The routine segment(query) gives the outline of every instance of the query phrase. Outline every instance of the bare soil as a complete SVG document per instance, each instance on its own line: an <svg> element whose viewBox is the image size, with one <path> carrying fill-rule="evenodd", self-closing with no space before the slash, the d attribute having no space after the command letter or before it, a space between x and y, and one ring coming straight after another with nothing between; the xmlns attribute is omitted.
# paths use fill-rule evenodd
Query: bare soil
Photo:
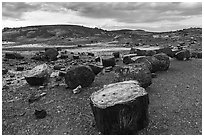
<svg viewBox="0 0 204 137"><path fill-rule="evenodd" d="M94 124L94 118L89 103L89 98L92 93L100 89L105 85L115 82L115 73L112 71L104 74L102 73L98 74L90 87L82 89L82 91L78 94L73 94L71 90L66 88L66 85L63 85L64 81L60 81L58 86L53 86L51 85L58 83L54 81L46 87L41 89L38 87L31 87L27 84L19 87L4 87L2 90L2 134L5 135L58 135L62 134L77 135L96 135L100 134L97 130ZM168 135L172 134L175 135L202 135L202 59L192 59L188 61L178 61L172 58L170 67L168 71L157 72L157 77L153 79L153 83L147 90L149 94L150 103L149 106L149 119L150 121L148 127L140 131L138 134L153 135ZM48 94L30 105L28 101L30 94L42 93L44 92ZM36 119L34 115L34 109L45 109L49 115L43 119ZM3 63L4 68L9 66ZM28 64L31 66L35 66L36 64ZM121 64L120 60L117 64Z"/></svg>

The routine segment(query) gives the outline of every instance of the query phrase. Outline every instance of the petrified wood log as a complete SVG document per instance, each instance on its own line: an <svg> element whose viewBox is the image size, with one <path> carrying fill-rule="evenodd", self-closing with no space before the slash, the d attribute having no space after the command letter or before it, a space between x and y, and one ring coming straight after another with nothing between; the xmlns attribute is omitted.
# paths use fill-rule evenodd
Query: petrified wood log
<svg viewBox="0 0 204 137"><path fill-rule="evenodd" d="M177 52L175 55L176 59L179 60L189 60L190 56L190 51L188 50L184 50Z"/></svg>
<svg viewBox="0 0 204 137"><path fill-rule="evenodd" d="M158 64L159 69L158 70L160 71L164 71L168 70L168 69L170 65L170 61L169 56L168 56L164 53L160 53L153 56L153 57L157 58L159 61L159 66Z"/></svg>
<svg viewBox="0 0 204 137"><path fill-rule="evenodd" d="M110 66L114 67L116 65L115 58L113 57L109 58L102 59L102 65L105 67L109 67Z"/></svg>
<svg viewBox="0 0 204 137"><path fill-rule="evenodd" d="M74 89L80 85L83 87L87 87L91 85L93 82L95 78L95 75L91 68L88 66L76 66L78 67L74 67L67 71L67 72L65 76L65 82L68 86L69 88Z"/></svg>
<svg viewBox="0 0 204 137"><path fill-rule="evenodd" d="M116 75L116 79L118 82L132 80L136 80L138 81L140 86L144 88L146 88L152 84L152 78L150 70L148 68L145 64L141 63L142 64L134 64L130 65L122 66L117 67L117 69L115 69L115 72L117 76Z"/></svg>
<svg viewBox="0 0 204 137"><path fill-rule="evenodd" d="M144 128L148 125L148 110L149 98L147 93L144 88L143 88L139 86L137 81L123 81L125 82L121 82L108 85L98 91L93 93L90 97L90 105L92 109L96 123L96 126L99 131L103 134L135 134L140 130Z"/></svg>

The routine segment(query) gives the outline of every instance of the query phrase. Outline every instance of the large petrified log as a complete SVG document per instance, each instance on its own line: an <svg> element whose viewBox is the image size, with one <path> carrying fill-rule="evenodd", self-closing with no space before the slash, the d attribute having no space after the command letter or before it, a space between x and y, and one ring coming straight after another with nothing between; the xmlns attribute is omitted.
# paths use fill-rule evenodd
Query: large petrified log
<svg viewBox="0 0 204 137"><path fill-rule="evenodd" d="M48 67L46 64L42 64L37 66L31 70L27 71L24 76L25 76L25 78L29 85L34 86L39 86L44 84L46 80L48 80L49 75L48 71Z"/></svg>
<svg viewBox="0 0 204 137"><path fill-rule="evenodd" d="M120 53L118 52L114 52L112 53L115 58L120 58Z"/></svg>
<svg viewBox="0 0 204 137"><path fill-rule="evenodd" d="M57 49L55 48L45 48L45 53L44 54L47 59L53 61L57 59L58 54L59 54Z"/></svg>
<svg viewBox="0 0 204 137"><path fill-rule="evenodd" d="M139 86L137 81L123 81L125 82L114 83L106 86L100 90L91 94L90 99L90 105L92 109L96 123L96 126L101 133L104 134L135 134L140 130L148 126L148 110L149 98L147 93L144 88L143 88Z"/></svg>
<svg viewBox="0 0 204 137"><path fill-rule="evenodd" d="M190 56L190 51L188 50L184 50L177 52L175 55L176 59L181 60L189 60Z"/></svg>
<svg viewBox="0 0 204 137"><path fill-rule="evenodd" d="M65 82L68 86L69 88L74 89L80 85L83 87L87 87L91 85L95 78L95 75L91 68L88 66L76 66L78 67L74 67L67 71L66 75L65 76Z"/></svg>
<svg viewBox="0 0 204 137"><path fill-rule="evenodd" d="M114 67L116 65L115 58L113 57L109 58L103 58L102 61L102 65L105 67L110 67L110 66Z"/></svg>
<svg viewBox="0 0 204 137"><path fill-rule="evenodd" d="M130 80L137 80L139 83L141 87L146 88L152 84L152 76L150 71L146 65L142 63L138 64L134 64L123 66L118 66L115 70L116 76L117 74L116 79L118 82Z"/></svg>
<svg viewBox="0 0 204 137"><path fill-rule="evenodd" d="M23 59L24 58L20 53L12 52L9 52L5 53L5 58L10 59Z"/></svg>
<svg viewBox="0 0 204 137"><path fill-rule="evenodd" d="M153 57L157 58L159 60L159 64L158 65L159 69L158 70L160 71L164 71L168 70L168 69L170 65L170 60L168 56L164 53L160 53L153 56Z"/></svg>
<svg viewBox="0 0 204 137"><path fill-rule="evenodd" d="M157 55L159 53L164 53L170 57L172 57L172 59L175 55L175 54L170 47L164 47L162 48L161 48L157 50L156 51Z"/></svg>

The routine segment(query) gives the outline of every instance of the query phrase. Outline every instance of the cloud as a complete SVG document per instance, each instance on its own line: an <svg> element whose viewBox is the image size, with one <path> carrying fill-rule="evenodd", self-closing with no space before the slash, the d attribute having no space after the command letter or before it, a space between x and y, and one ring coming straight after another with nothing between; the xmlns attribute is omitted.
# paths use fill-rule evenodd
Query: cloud
<svg viewBox="0 0 204 137"><path fill-rule="evenodd" d="M33 5L28 3L22 2L3 2L2 5L2 17L4 18L8 18L21 19L21 18L25 12L28 12L38 10L40 7L37 5Z"/></svg>
<svg viewBox="0 0 204 137"><path fill-rule="evenodd" d="M48 25L51 22L57 22L64 21L61 23L72 23L85 25L90 26L107 26L111 28L111 26L135 26L150 27L154 25L156 28L160 26L164 27L165 26L170 28L171 24L178 24L174 25L174 29L177 26L181 27L183 22L192 25L201 24L202 18L202 2L153 2L28 2L30 3L22 2L2 2L2 14L3 20L11 20L16 19L21 21L26 20L30 22L34 21L39 24L41 23L46 24L46 20ZM197 19L195 21L191 19ZM187 20L192 22L187 22Z"/></svg>

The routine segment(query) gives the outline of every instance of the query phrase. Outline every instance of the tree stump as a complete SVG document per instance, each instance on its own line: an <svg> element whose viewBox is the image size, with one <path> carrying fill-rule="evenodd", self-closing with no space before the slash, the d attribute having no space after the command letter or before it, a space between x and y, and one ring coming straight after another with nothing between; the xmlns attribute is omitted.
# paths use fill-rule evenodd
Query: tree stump
<svg viewBox="0 0 204 137"><path fill-rule="evenodd" d="M96 123L96 126L99 131L103 134L135 134L140 130L144 128L148 125L148 110L149 98L147 93L144 88L143 88L139 86L137 81L123 81L125 82L121 82L108 85L98 91L93 93L90 97L90 105L92 109Z"/></svg>

